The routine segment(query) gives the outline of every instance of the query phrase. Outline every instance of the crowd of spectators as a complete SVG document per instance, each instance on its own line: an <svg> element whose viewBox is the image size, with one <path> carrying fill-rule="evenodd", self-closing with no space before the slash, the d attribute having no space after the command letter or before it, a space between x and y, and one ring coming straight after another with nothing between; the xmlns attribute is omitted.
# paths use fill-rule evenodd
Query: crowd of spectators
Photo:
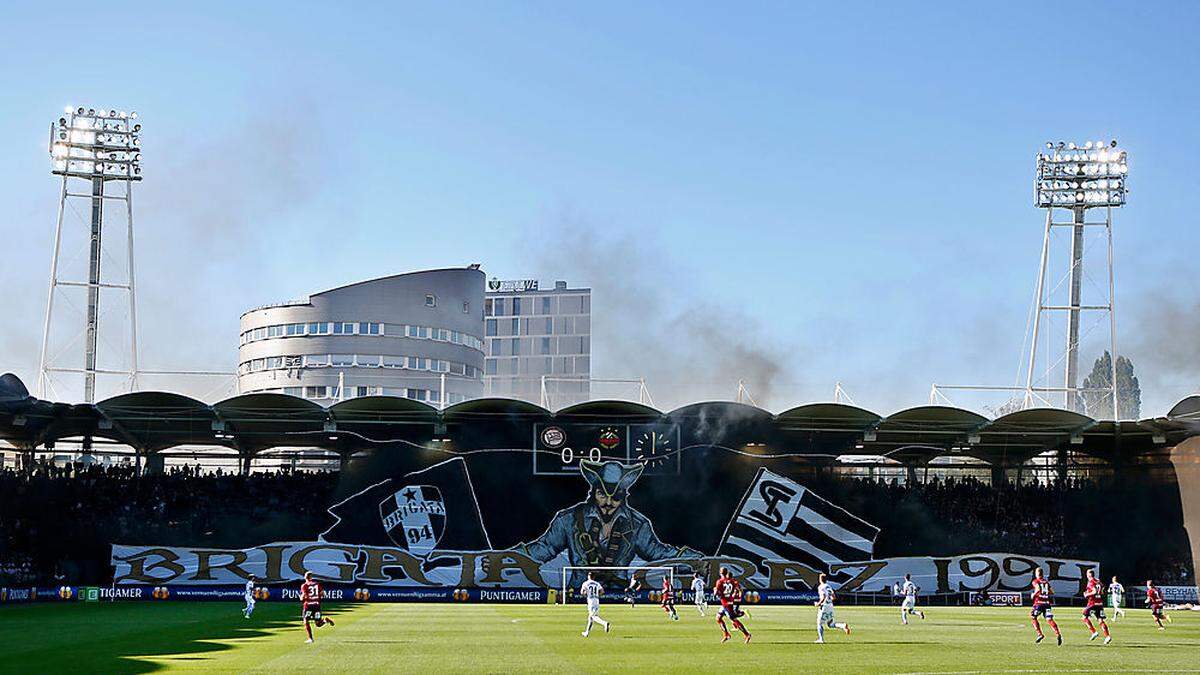
<svg viewBox="0 0 1200 675"><path fill-rule="evenodd" d="M889 556L926 555L932 550L948 555L982 552L1000 552L1102 561L1105 571L1140 581L1152 576L1164 584L1193 584L1191 553L1183 523L1178 488L1137 483L1075 481L993 485L971 477L907 484L897 481L833 478L811 488L882 529L875 548Z"/></svg>
<svg viewBox="0 0 1200 675"><path fill-rule="evenodd" d="M0 559L0 584L5 583L16 585L28 585L37 581L38 577L34 572L33 560L27 555L13 552L9 552Z"/></svg>
<svg viewBox="0 0 1200 675"><path fill-rule="evenodd" d="M64 578L77 583L102 583L109 575L110 544L149 544L235 548L268 541L304 540L330 526L327 510L340 478L336 472L204 473L185 468L140 475L132 468L41 464L28 471L0 470L0 584L51 583ZM908 484L898 481L877 481L825 475L804 481L815 492L881 528L874 551L885 556L1002 552L1104 561L1105 570L1138 582L1151 576L1163 584L1192 583L1192 565L1176 489L1156 489L1141 485L1087 483L994 485L970 478Z"/></svg>
<svg viewBox="0 0 1200 675"><path fill-rule="evenodd" d="M114 543L241 547L248 541L264 541L292 537L305 538L328 525L327 505L337 479L337 473L278 472L249 474L203 473L185 467L161 473L138 475L134 468L74 465L60 466L46 463L25 472L9 469L0 472L0 585L28 582L31 578L46 584L59 577L89 583L101 582L109 573L110 546ZM16 574L9 568L16 563Z"/></svg>

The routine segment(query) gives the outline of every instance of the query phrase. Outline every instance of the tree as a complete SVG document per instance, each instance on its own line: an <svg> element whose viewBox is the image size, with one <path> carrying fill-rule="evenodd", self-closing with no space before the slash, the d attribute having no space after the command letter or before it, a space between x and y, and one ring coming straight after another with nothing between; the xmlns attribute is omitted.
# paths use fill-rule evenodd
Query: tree
<svg viewBox="0 0 1200 675"><path fill-rule="evenodd" d="M1140 415L1140 386L1131 361L1122 355L1116 360L1118 413L1119 419L1138 419ZM1106 350L1101 357L1097 358L1091 373L1083 380L1082 389L1111 389L1111 378L1112 362L1110 353ZM1112 405L1109 391L1083 391L1082 396L1086 413L1093 418L1106 419L1112 417Z"/></svg>

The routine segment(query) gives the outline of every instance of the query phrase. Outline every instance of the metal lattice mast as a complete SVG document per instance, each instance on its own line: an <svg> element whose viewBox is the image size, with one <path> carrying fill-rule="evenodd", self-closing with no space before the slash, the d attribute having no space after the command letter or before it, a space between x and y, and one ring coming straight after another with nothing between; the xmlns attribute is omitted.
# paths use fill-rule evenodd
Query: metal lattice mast
<svg viewBox="0 0 1200 675"><path fill-rule="evenodd" d="M1080 317L1084 311L1108 312L1111 362L1108 392L1111 398L1113 420L1120 419L1116 367L1117 363L1114 258L1112 228L1112 209L1123 205L1126 200L1127 154L1113 141L1109 144L1088 142L1081 146L1071 143L1047 143L1045 152L1038 154L1035 187L1035 205L1046 210L1046 221L1035 302L1036 306L1025 389L1025 406L1033 405L1035 396L1034 375L1037 369L1038 340L1045 312L1064 311L1068 313L1065 350L1061 359L1046 362L1049 369L1064 361L1064 406L1076 411L1080 389L1077 382ZM1107 250L1107 300L1102 304L1084 304L1082 298L1085 229L1089 227L1104 227ZM1052 231L1057 227L1071 228L1071 248L1067 305L1055 305L1048 302L1046 283ZM1104 222L1088 222L1086 215L1102 208ZM1055 222L1055 211L1069 211L1072 216L1069 222Z"/></svg>
<svg viewBox="0 0 1200 675"><path fill-rule="evenodd" d="M135 113L69 107L50 129L50 151L52 158L52 173L62 179L51 264L49 287L39 366L37 395L45 399L51 387L51 375L59 373L83 374L83 402L94 402L97 375L120 375L126 377L129 391L136 386L137 372L136 301L134 279L132 184L141 180L140 124ZM86 304L82 335L83 351L82 367L60 366L51 339L56 300L62 293L77 288L85 288ZM102 290L116 290L128 295L129 327L129 367L103 368L98 362ZM85 200L88 207L88 270L86 279L63 278L59 257L63 250L64 216L69 206L75 212L74 202ZM109 201L125 201L127 278L122 282L107 282L103 274L105 219L105 203ZM79 340L77 336L65 344L73 345ZM120 186L124 189L113 190L111 186Z"/></svg>

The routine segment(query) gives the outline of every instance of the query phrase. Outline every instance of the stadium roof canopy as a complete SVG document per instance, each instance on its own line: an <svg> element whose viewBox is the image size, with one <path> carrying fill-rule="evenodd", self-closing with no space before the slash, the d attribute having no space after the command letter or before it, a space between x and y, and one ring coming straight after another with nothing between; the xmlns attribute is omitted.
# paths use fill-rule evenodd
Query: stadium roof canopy
<svg viewBox="0 0 1200 675"><path fill-rule="evenodd" d="M350 399L327 408L298 397L267 393L241 395L211 405L182 395L162 392L135 392L91 404L54 403L33 398L19 379L8 373L0 378L0 439L24 451L50 447L62 439L100 439L127 446L146 456L179 446L214 446L232 449L245 456L278 447L315 447L341 454L441 442L453 449L532 448L537 425L586 426L679 425L682 447L716 446L812 458L812 462L831 462L840 455L881 456L912 467L946 455L975 458L996 466L1016 466L1046 451L1068 449L1108 462L1126 462L1157 453L1200 433L1200 395L1182 400L1165 417L1120 422L1096 420L1075 412L1052 408L1026 409L991 420L965 409L924 405L884 416L850 405L822 403L804 405L775 414L754 406L724 401L697 403L666 412L627 401L590 401L553 412L520 400L489 398L466 401L441 410L404 398L376 396Z"/></svg>

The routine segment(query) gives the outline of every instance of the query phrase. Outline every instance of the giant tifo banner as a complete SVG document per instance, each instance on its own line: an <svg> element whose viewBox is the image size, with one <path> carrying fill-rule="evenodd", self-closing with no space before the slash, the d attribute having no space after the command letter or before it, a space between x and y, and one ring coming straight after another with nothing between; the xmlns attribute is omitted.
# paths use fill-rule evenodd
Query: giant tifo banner
<svg viewBox="0 0 1200 675"><path fill-rule="evenodd" d="M887 592L908 573L926 594L1026 590L1034 569L1040 566L1059 596L1080 595L1087 569L1100 569L1097 562L999 552L897 557L878 556L874 546L881 529L776 471L762 466L739 480L735 469L704 480L660 476L662 489L639 491L637 485L650 463L580 460L574 470L536 479L553 482L554 495L533 494L540 483L494 470L486 472L490 487L485 500L497 508L490 521L508 533L524 531L541 510L541 533L526 539L493 540L466 459L459 457L367 484L329 506L329 527L308 540L269 542L237 549L113 544L111 557L115 583L159 586L239 584L252 574L263 584L295 583L308 571L329 583L379 588L552 589L582 584L584 572L572 570L564 581L564 567L670 567L683 579L697 573L712 581L721 567L729 567L748 589L803 592L814 589L822 572L843 592ZM696 542L660 538L653 519L633 503L652 508L657 516ZM611 570L600 575L605 583L628 585L630 570ZM636 572L651 589L661 583L662 572ZM555 510L542 506L552 498L567 498L574 491L575 501Z"/></svg>

